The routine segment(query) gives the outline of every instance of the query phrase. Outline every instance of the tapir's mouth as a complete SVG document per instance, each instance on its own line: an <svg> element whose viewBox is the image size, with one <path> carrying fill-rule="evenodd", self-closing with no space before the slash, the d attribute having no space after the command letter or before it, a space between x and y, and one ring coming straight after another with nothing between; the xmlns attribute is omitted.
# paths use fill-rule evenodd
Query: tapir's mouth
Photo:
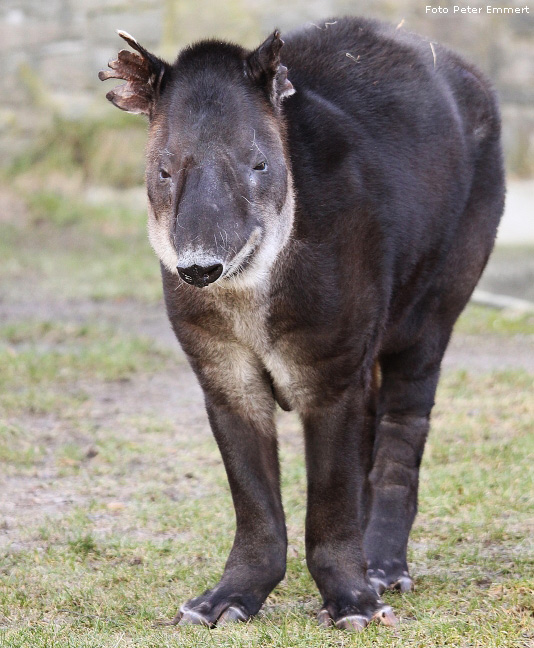
<svg viewBox="0 0 534 648"><path fill-rule="evenodd" d="M232 258L221 278L224 279L234 277L244 271L251 261L254 253L256 250L261 240L261 235L262 231L260 227L256 227L253 231L251 235L245 244L237 254Z"/></svg>

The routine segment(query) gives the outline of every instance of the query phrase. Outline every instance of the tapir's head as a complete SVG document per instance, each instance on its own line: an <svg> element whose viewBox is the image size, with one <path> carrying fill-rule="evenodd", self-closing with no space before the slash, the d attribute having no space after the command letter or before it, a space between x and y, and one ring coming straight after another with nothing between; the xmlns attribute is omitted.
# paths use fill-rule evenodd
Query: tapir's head
<svg viewBox="0 0 534 648"><path fill-rule="evenodd" d="M293 191L280 108L283 99L295 92L279 59L283 41L276 31L257 50L250 52L237 46L215 41L205 41L182 51L174 64L170 65L147 51L125 32L118 32L136 52L121 50L117 59L108 63L111 70L99 72L101 80L112 78L124 79L126 83L108 92L107 98L121 110L148 115L149 121L146 177L149 205L149 239L164 266L190 284L201 288L213 283L230 285L234 283L254 284L262 281L288 240L293 222Z"/></svg>

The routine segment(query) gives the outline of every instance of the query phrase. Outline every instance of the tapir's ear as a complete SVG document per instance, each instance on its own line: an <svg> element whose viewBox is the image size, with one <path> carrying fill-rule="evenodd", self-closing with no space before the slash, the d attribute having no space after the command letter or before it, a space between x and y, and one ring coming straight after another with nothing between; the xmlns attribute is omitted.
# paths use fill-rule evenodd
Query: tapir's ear
<svg viewBox="0 0 534 648"><path fill-rule="evenodd" d="M281 64L280 55L280 51L284 43L280 36L280 32L276 30L255 50L249 55L246 61L246 65L247 73L253 81L261 85L266 90L271 102L275 108L279 107L282 100L296 91L289 80L287 67Z"/></svg>
<svg viewBox="0 0 534 648"><path fill-rule="evenodd" d="M119 108L128 112L145 114L151 117L153 110L162 90L169 72L169 65L142 47L131 35L118 29L117 34L139 53L121 49L116 60L111 60L107 65L112 69L99 71L99 78L103 81L110 78L124 79L126 83L118 86L107 93L106 98Z"/></svg>

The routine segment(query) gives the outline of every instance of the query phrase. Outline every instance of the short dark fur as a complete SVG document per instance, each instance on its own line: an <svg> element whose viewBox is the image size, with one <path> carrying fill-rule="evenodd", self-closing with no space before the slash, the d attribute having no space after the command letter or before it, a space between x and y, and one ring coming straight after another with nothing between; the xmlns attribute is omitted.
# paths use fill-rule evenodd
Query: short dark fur
<svg viewBox="0 0 534 648"><path fill-rule="evenodd" d="M306 521L306 561L325 602L319 618L340 627L359 628L378 615L391 624L394 618L378 598L385 588L409 589L412 585L405 553L417 506L418 476L441 364L456 319L466 305L491 252L504 203L504 180L497 103L488 82L478 71L449 51L418 37L373 21L347 18L285 36L285 47L276 32L255 52L210 40L183 51L173 66L160 62L149 64L152 74L136 107L150 116L151 129L148 149L147 186L156 221L169 209L169 236L178 254L199 239L211 245L213 223L230 232L224 253L217 247L216 262L225 267L256 229L264 237L263 214L270 209L281 213L290 188L289 169L295 188L295 212L290 239L278 253L269 273L266 295L253 288L202 289L184 283L166 266L161 267L169 319L204 389L207 412L227 470L237 516L236 538L220 584L185 605L175 621L209 624L249 618L257 613L270 591L284 577L287 541L279 487L277 445L273 420L275 398L285 408L293 407L301 414L306 446L308 512ZM251 175L250 167L261 170L257 150L269 159L269 173ZM162 189L161 163L175 184L172 193ZM150 65L165 65L165 74L158 76ZM206 268L203 286L213 279Z"/></svg>

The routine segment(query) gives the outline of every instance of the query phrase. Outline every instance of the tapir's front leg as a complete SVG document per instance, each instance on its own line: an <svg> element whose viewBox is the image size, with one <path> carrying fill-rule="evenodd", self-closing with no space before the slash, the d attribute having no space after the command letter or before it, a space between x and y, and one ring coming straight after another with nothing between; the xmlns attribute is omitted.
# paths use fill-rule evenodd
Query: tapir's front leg
<svg viewBox="0 0 534 648"><path fill-rule="evenodd" d="M285 574L287 541L280 491L277 446L273 417L274 403L269 383L253 363L230 354L222 357L216 367L195 367L205 391L208 416L225 464L235 508L237 525L235 539L220 582L213 588L183 605L175 619L175 623L213 625L233 621L246 620L257 613L268 595Z"/></svg>
<svg viewBox="0 0 534 648"><path fill-rule="evenodd" d="M308 479L308 507L306 525L306 550L308 566L323 598L323 608L319 614L319 623L351 630L361 630L373 617L389 625L396 623L392 610L383 604L366 575L367 567L362 545L362 536L358 502L362 502L365 486L368 445L364 438L364 396L360 389L349 389L335 402L316 406L303 413L305 432Z"/></svg>

